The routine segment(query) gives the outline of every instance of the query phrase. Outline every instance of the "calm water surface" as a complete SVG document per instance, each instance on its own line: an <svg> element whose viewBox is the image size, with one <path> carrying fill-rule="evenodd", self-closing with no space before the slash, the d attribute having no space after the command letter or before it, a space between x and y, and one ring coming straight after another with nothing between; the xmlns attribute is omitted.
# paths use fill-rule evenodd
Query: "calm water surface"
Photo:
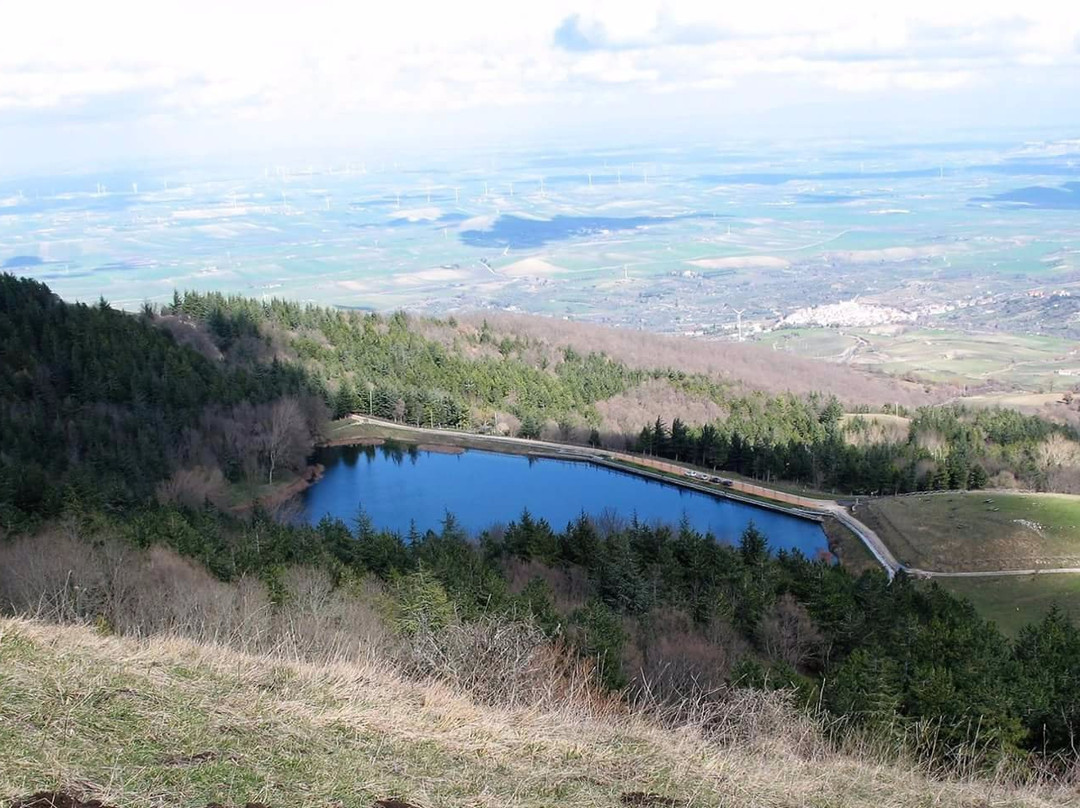
<svg viewBox="0 0 1080 808"><path fill-rule="evenodd" d="M586 462L543 459L474 450L452 454L397 447L336 447L321 450L317 459L327 467L323 479L304 493L304 517L313 524L328 514L350 523L362 506L377 527L406 533L414 519L417 529L438 528L448 510L471 533L514 520L527 508L533 516L544 518L558 531L583 512L593 516L615 515L623 519L677 524L684 516L695 529L713 534L720 541L735 542L751 520L768 538L772 549L798 549L812 558L827 550L827 542L819 523L698 492Z"/></svg>

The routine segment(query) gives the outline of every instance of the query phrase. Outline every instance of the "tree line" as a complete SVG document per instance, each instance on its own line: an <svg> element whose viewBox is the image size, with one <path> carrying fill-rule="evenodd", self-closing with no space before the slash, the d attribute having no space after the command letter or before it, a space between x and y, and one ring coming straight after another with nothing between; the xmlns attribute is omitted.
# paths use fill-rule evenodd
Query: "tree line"
<svg viewBox="0 0 1080 808"><path fill-rule="evenodd" d="M472 330L441 322L443 342L422 336L426 322L398 313L386 318L282 301L259 301L217 294L178 293L166 311L205 323L223 349L268 334L280 335L295 353L297 363L322 387L335 418L358 412L420 426L486 431L498 428L500 412L516 418L516 435L529 438L547 437L637 451L764 479L788 480L847 493L899 493L919 490L980 488L992 481L1038 489L1072 489L1066 471L1080 466L1080 446L1073 428L1007 409L973 409L962 405L922 406L913 412L904 433L868 438L873 422L867 407L851 418L835 395L748 392L717 378L670 368L636 369L596 352L585 354L565 345L553 359L526 338L495 335L485 321ZM726 414L712 423L686 424L676 413L658 413L655 423L634 435L612 434L602 428L596 405L652 379L716 403ZM1067 457L1053 457L1054 442L1065 448ZM899 416L894 404L881 407Z"/></svg>
<svg viewBox="0 0 1080 808"><path fill-rule="evenodd" d="M960 404L918 408L902 436L894 440L865 442L851 439L867 431L869 420L860 414L848 415L835 397L751 396L729 401L731 415L717 423L691 426L674 416L669 426L662 417L642 429L634 443L634 451L762 479L796 481L818 488L857 494L895 494L928 490L981 489L1003 471L1032 488L1047 489L1055 463L1047 461L1047 449L1056 443L1072 446L1075 436L1070 428L1011 410L970 408Z"/></svg>

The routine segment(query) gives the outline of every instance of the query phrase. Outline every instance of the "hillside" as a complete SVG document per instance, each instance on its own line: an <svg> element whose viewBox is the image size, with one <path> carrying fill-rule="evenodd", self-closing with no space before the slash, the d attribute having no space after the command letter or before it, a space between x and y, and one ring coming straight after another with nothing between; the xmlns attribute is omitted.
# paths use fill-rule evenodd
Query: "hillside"
<svg viewBox="0 0 1080 808"><path fill-rule="evenodd" d="M1012 640L942 589L873 570L857 573L824 557L770 551L769 537L751 523L733 546L684 524L580 517L554 525L525 511L505 524L465 528L448 512L437 529L394 532L375 525L363 510L311 524L249 501L253 493L297 479L333 413L368 412L397 422L473 432L501 431L514 416L517 437L527 444L554 424L563 440L617 441L643 454L764 479L787 479L853 491L981 487L989 478L1068 483L1079 455L1073 431L1007 410L921 407L909 416L909 441L884 443L863 418L848 418L836 397L763 394L673 368L637 369L601 353L577 351L456 323L350 313L286 302L187 294L133 316L102 305L66 305L42 285L2 276L0 291L0 612L86 624L130 637L185 630L192 639L258 635L258 652L283 652L255 630L264 623L309 634L313 620L334 649L363 650L365 629L372 626L408 650L416 637L429 638L425 659L397 663L399 672L428 676L445 668L445 659L486 660L445 646L462 638L526 640L527 655L565 661L544 683L588 667L582 681L605 703L626 709L646 698L682 710L705 695L788 692L792 716L822 721L954 776L1008 772L1069 777L1080 704L1080 632L1060 611L1034 615ZM713 421L695 426L661 413L637 434L601 435L596 426L604 402L657 381L707 398L722 410ZM520 667L489 665L502 683Z"/></svg>
<svg viewBox="0 0 1080 808"><path fill-rule="evenodd" d="M406 680L377 662L300 664L177 639L129 640L105 637L87 628L59 628L29 621L0 620L0 798L13 799L44 790L63 789L122 808L159 805L371 806L378 800L397 797L415 806L719 806L742 805L850 807L931 805L952 808L991 804L1035 808L1069 805L1070 792L935 781L908 767L826 750L811 724L767 700L731 706L709 719L660 724L644 715L566 701L512 708L484 707L447 685Z"/></svg>
<svg viewBox="0 0 1080 808"><path fill-rule="evenodd" d="M772 393L791 392L802 395L813 392L835 395L847 404L878 406L886 403L912 407L942 402L955 393L952 389L925 383L914 383L829 362L813 360L754 344L678 337L539 316L498 312L459 317L461 322L477 327L486 321L497 335L524 337L554 346L569 346L581 352L599 351L634 368L670 367L727 381L746 388Z"/></svg>

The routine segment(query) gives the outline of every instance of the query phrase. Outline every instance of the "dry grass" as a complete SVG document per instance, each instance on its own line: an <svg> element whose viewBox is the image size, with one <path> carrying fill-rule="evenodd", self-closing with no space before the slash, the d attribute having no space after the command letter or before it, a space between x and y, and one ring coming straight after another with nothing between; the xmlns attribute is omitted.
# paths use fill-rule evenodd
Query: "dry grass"
<svg viewBox="0 0 1080 808"><path fill-rule="evenodd" d="M717 709L663 723L626 710L593 709L588 701L506 708L479 705L445 684L415 683L377 662L308 664L240 653L218 646L171 638L119 639L81 627L59 627L26 620L0 620L0 798L59 786L121 806L237 804L370 806L377 797L400 796L419 806L616 806L625 792L644 791L683 799L696 806L965 806L1063 806L1075 802L1076 792L1014 790L987 782L941 783L907 769L831 752L817 738L817 727L776 698L745 693Z"/></svg>

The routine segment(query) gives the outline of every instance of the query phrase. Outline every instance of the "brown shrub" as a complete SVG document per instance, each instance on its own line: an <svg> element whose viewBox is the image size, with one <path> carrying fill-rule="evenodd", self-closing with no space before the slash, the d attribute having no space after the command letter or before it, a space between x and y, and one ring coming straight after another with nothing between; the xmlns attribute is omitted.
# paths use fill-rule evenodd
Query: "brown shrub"
<svg viewBox="0 0 1080 808"><path fill-rule="evenodd" d="M176 504L192 508L199 508L209 503L217 507L223 507L227 501L227 483L220 469L216 467L196 466L197 467L176 470L170 477L159 484L156 491L157 500L163 504Z"/></svg>
<svg viewBox="0 0 1080 808"><path fill-rule="evenodd" d="M727 622L719 618L714 619L707 629L695 626L686 613L672 609L657 609L637 624L629 626L630 641L624 650L623 665L632 676L631 688L649 693L651 698L664 703L685 698L689 695L713 692L724 685L735 662L748 651L747 644Z"/></svg>
<svg viewBox="0 0 1080 808"><path fill-rule="evenodd" d="M57 622L90 622L123 635L175 634L203 642L226 645L248 653L267 653L311 661L352 660L384 654L394 644L379 609L381 586L365 579L347 589L333 587L326 572L305 568L289 568L283 575L284 604L273 608L265 584L249 577L228 584L215 578L204 567L162 546L141 550L114 540L87 542L68 530L56 528L40 535L0 544L0 610Z"/></svg>
<svg viewBox="0 0 1080 808"><path fill-rule="evenodd" d="M550 589L555 610L563 615L568 615L576 609L584 607L590 595L590 586L586 572L579 567L556 568L545 565L536 560L525 561L513 558L506 561L503 566L504 573L508 581L509 590L514 594L520 594L529 582L536 578L543 580Z"/></svg>
<svg viewBox="0 0 1080 808"><path fill-rule="evenodd" d="M615 696L598 691L592 664L561 643L552 643L532 621L510 620L496 616L486 616L468 623L455 623L437 631L425 630L410 636L399 658L406 672L420 679L438 679L481 703L513 708L524 706L574 706L596 712L612 710L616 702Z"/></svg>
<svg viewBox="0 0 1080 808"><path fill-rule="evenodd" d="M820 659L824 651L824 640L805 607L797 602L790 593L785 593L764 617L761 624L761 636L765 651L773 659L778 659L797 669L813 661Z"/></svg>

